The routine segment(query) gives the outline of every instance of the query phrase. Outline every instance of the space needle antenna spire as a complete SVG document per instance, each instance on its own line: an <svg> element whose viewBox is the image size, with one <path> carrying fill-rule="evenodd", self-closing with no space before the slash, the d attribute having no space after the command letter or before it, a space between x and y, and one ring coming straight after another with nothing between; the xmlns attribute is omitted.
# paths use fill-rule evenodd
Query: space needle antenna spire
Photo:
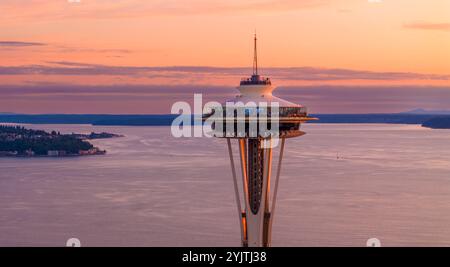
<svg viewBox="0 0 450 267"><path fill-rule="evenodd" d="M254 38L254 52L253 69L253 75L258 75L258 70L257 53L257 40L256 31L255 29Z"/></svg>

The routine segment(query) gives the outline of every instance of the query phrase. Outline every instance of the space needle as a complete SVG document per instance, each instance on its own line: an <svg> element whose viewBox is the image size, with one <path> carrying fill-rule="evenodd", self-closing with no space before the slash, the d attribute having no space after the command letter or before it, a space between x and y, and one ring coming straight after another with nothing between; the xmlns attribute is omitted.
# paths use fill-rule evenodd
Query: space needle
<svg viewBox="0 0 450 267"><path fill-rule="evenodd" d="M258 67L257 46L257 39L255 33L254 42L253 74L248 78L242 79L238 88L240 94L219 107L213 108L203 114L203 120L206 121L220 112L220 116L210 125L214 136L226 139L228 148L241 233L241 244L245 247L267 247L271 245L271 231L275 210L282 162L286 139L305 135L300 129L301 123L316 119L307 116L307 108L276 97L272 94L275 88L272 84L270 79L260 76ZM277 167L273 174L272 169L273 151L279 147L279 153ZM277 120L276 129L269 129L271 134L267 135L267 128L260 127L261 123L268 123ZM240 103L243 110L235 110L231 113L227 107L230 103L235 104ZM239 153L239 160L234 160L232 142L236 142ZM239 130L238 123L243 123L243 127ZM257 127L252 127L250 123L256 123ZM246 105L250 103L256 103L256 105ZM238 183L238 175L242 179ZM241 165L238 170L237 165ZM230 131L230 122L232 126Z"/></svg>

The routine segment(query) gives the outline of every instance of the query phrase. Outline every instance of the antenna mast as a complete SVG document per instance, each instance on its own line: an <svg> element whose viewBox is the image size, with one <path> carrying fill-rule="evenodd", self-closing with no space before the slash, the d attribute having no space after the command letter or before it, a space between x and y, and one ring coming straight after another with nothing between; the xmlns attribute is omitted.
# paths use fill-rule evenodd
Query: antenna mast
<svg viewBox="0 0 450 267"><path fill-rule="evenodd" d="M258 75L258 71L257 54L257 40L256 33L255 31L254 40L254 53L253 70L253 75Z"/></svg>

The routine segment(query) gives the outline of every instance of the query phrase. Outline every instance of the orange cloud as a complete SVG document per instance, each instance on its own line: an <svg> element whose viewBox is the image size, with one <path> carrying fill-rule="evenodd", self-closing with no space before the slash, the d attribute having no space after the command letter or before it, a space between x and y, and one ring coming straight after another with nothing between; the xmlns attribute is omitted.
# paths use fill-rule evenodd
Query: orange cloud
<svg viewBox="0 0 450 267"><path fill-rule="evenodd" d="M174 15L178 16L206 14L215 14L249 12L274 11L288 11L323 6L328 4L334 0L251 0L247 1L235 0L221 1L223 0L194 0L186 1L164 0L152 0L148 1L134 0L97 1L87 0L83 0L77 2L46 0L16 1L18 0L3 0L0 4L0 8L2 11L2 17L8 19L34 19L45 20L75 18L92 18L96 19L113 18L134 18L142 16L158 16L165 15L169 16Z"/></svg>
<svg viewBox="0 0 450 267"><path fill-rule="evenodd" d="M412 29L429 30L449 31L450 31L450 23L432 23L420 22L416 22L414 23L404 24L404 28Z"/></svg>

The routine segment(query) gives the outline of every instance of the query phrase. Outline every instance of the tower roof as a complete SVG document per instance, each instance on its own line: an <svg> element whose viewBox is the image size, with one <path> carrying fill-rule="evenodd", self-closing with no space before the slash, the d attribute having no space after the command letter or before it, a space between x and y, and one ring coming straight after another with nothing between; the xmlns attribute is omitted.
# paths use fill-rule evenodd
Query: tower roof
<svg viewBox="0 0 450 267"><path fill-rule="evenodd" d="M270 79L261 77L258 73L258 68L257 49L257 37L255 32L254 39L254 51L253 66L253 70L252 74L250 78L245 78L241 79L240 85L242 86L249 85L270 85L271 83Z"/></svg>

